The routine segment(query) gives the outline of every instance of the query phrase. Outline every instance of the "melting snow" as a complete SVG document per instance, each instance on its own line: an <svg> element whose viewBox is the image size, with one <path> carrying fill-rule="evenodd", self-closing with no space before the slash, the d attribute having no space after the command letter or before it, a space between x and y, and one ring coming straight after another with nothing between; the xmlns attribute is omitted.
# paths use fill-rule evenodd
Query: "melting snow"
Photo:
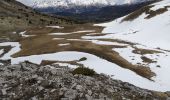
<svg viewBox="0 0 170 100"><path fill-rule="evenodd" d="M82 33L91 32L95 32L95 30L83 30L85 31L81 31L71 32L74 33Z"/></svg>
<svg viewBox="0 0 170 100"><path fill-rule="evenodd" d="M49 35L66 35L71 34L73 33L49 33Z"/></svg>
<svg viewBox="0 0 170 100"><path fill-rule="evenodd" d="M23 37L27 37L36 36L34 35L28 35L24 34L27 32L25 31L18 33Z"/></svg>
<svg viewBox="0 0 170 100"><path fill-rule="evenodd" d="M63 29L65 27L55 26L47 26L45 27L52 28Z"/></svg>
<svg viewBox="0 0 170 100"><path fill-rule="evenodd" d="M60 46L65 46L70 45L70 43L67 43L63 44L57 44Z"/></svg>
<svg viewBox="0 0 170 100"><path fill-rule="evenodd" d="M170 17L170 10L162 14L158 15L157 15L149 19L145 19L146 16L148 16L144 13L137 18L132 21L127 21L121 22L124 17L118 19L114 21L108 23L98 24L105 27L102 33L115 33L117 34L108 35L107 34L108 38L117 38L133 42L138 43L149 46L149 47L165 49L170 50L170 44L169 46L170 40L170 33L169 35L170 29L170 25L169 21ZM160 7L161 5L165 6L165 5L169 6L170 2L169 0L164 0L164 1L156 3L154 8L151 9L156 9Z"/></svg>
<svg viewBox="0 0 170 100"><path fill-rule="evenodd" d="M69 61L77 60L83 57L85 57L88 59L85 61L83 61L79 63L83 64L88 67L93 69L97 72L100 73L104 73L109 75L113 75L114 80L115 79L118 79L133 84L142 88L153 90L162 91L166 91L170 90L170 85L168 77L162 79L163 75L164 77L164 74L160 76L161 80L159 80L155 82L153 82L144 78L129 70L122 68L119 66L113 63L107 61L91 54L79 52L72 51L53 53L50 54L34 55L22 57L12 58L11 55L19 51L20 49L20 44L15 42L9 42L5 43L0 43L0 46L3 46L10 45L14 47L11 51L4 55L1 59L11 59L13 65L26 60L35 63L40 64L42 60L44 60ZM166 70L166 71L168 70L168 66ZM76 67L74 66L73 66L74 68ZM166 73L170 73L170 72L168 72ZM167 59L166 61L168 61Z"/></svg>

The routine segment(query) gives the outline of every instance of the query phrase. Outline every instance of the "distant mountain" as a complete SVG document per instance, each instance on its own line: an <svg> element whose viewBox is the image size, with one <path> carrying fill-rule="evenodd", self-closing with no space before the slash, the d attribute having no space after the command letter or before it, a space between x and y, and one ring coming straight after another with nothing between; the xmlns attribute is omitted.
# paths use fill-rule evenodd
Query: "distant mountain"
<svg viewBox="0 0 170 100"><path fill-rule="evenodd" d="M65 7L71 8L77 6L105 6L116 5L129 4L133 4L147 1L151 1L149 0L17 0L29 6L36 8L40 8L55 7L60 7L67 8Z"/></svg>
<svg viewBox="0 0 170 100"><path fill-rule="evenodd" d="M2 30L6 30L19 28L23 28L31 26L37 26L46 25L67 24L71 24L76 22L71 20L63 17L57 16L51 16L44 14L38 13L40 12L35 11L31 8L26 6L21 3L14 0L0 0L0 31Z"/></svg>
<svg viewBox="0 0 170 100"><path fill-rule="evenodd" d="M65 16L83 21L88 22L102 22L112 20L116 18L121 17L130 13L156 0L84 0L86 1L78 0L28 0L17 0L41 12L50 14L57 15Z"/></svg>
<svg viewBox="0 0 170 100"><path fill-rule="evenodd" d="M124 40L128 40L129 41L138 43L149 46L150 47L159 48L163 49L170 50L170 44L169 46L170 40L170 33L169 35L170 29L170 0L162 0L162 1L146 6L128 15L113 21L110 21L112 22L102 24L102 26L106 27L103 32L106 33L118 33L113 36L119 38L120 38Z"/></svg>
<svg viewBox="0 0 170 100"><path fill-rule="evenodd" d="M68 17L83 21L88 22L93 22L98 23L103 22L110 21L115 19L126 15L133 12L134 11L140 9L142 7L152 3L156 1L147 1L149 2L144 2L136 4L128 5L127 4L123 5L107 6L101 8L93 7L87 9L86 7L86 11L79 13L72 13L75 11L72 9L61 12L59 10L59 12L52 8L46 9L42 9L44 8L37 9L38 11L48 13L55 15L67 16Z"/></svg>

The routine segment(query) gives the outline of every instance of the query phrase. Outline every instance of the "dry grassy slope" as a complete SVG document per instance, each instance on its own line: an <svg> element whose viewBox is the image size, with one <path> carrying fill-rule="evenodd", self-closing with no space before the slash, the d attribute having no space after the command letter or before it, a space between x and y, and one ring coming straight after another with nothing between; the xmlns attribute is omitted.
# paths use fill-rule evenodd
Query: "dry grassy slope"
<svg viewBox="0 0 170 100"><path fill-rule="evenodd" d="M42 14L41 14L26 6L14 0L0 0L0 30L1 32L5 30L20 28L24 28L29 26L33 26L48 25L66 24L70 24L77 23L77 22L63 17L57 16L53 16Z"/></svg>
<svg viewBox="0 0 170 100"><path fill-rule="evenodd" d="M145 6L141 8L138 10L137 10L130 14L125 17L122 21L122 22L125 21L132 21L136 19L144 13L148 15L144 18L146 19L149 19L158 15L162 14L167 11L168 11L168 8L170 8L170 6L166 6L163 8L158 9L155 11L151 10L152 7L154 7L154 5L149 5ZM158 2L163 0L155 0L155 2Z"/></svg>

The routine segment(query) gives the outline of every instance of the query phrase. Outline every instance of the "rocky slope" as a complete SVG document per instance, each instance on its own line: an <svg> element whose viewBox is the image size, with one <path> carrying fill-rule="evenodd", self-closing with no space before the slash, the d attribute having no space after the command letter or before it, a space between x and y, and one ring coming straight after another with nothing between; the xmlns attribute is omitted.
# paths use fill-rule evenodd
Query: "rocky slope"
<svg viewBox="0 0 170 100"><path fill-rule="evenodd" d="M18 28L24 28L30 26L39 26L43 25L64 24L71 24L76 22L72 20L57 16L55 17L48 15L39 13L35 11L31 8L24 5L14 0L0 0L0 31L5 30L14 29L16 30Z"/></svg>
<svg viewBox="0 0 170 100"><path fill-rule="evenodd" d="M18 99L23 100L27 99L34 100L40 99L47 100L55 100L53 99L62 100L114 100L128 100L126 99L135 100L169 100L170 98L170 93L168 92L164 93L153 91L145 90L124 82L118 80L114 80L108 76L103 74L97 74L93 76L75 75L71 74L74 69L69 68L66 66L59 66L58 64L48 65L43 66L37 65L28 62L24 62L17 65L14 65L0 66L0 99L12 100L10 99L16 100Z"/></svg>

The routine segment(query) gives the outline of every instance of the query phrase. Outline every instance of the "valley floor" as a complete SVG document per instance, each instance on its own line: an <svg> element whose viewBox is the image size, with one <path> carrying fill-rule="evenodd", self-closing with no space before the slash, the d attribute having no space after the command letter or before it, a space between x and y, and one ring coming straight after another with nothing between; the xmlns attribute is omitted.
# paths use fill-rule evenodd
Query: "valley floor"
<svg viewBox="0 0 170 100"><path fill-rule="evenodd" d="M102 33L103 27L99 26L87 25L77 25L72 26L53 26L41 27L29 28L22 32L14 32L10 34L17 34L19 37L13 41L4 42L0 43L0 60L2 65L6 64L7 60L11 59L11 64L17 64L24 61L29 61L37 64L44 65L48 64L57 63L61 65L66 65L72 68L75 68L79 66L83 66L88 67L93 69L97 72L107 74L114 79L117 79L126 82L128 82L139 87L151 90L166 92L164 91L170 91L170 79L168 76L170 72L170 68L168 66L168 59L170 59L170 52L166 50L144 46L141 44L131 42L123 40L118 38L114 38L114 33L105 34L107 33ZM87 60L80 61L84 56ZM2 35L1 38L5 38Z"/></svg>

